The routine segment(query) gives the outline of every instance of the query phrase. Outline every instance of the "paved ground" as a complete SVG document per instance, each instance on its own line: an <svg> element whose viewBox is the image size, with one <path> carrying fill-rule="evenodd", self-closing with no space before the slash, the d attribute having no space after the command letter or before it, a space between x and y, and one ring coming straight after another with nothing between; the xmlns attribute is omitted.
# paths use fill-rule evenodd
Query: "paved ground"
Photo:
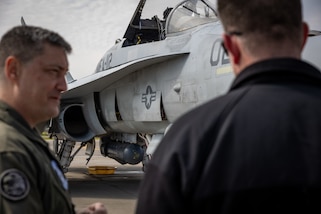
<svg viewBox="0 0 321 214"><path fill-rule="evenodd" d="M106 205L109 214L130 214L134 213L137 199L139 185L143 176L142 165L122 165L112 159L101 156L98 148L97 147L94 155L88 164L88 166L112 166L117 168L114 174L110 175L89 175L86 163L86 157L84 148L75 157L66 175L69 181L69 184L73 201L76 206L76 209L80 209L86 207L90 204L99 201Z"/></svg>

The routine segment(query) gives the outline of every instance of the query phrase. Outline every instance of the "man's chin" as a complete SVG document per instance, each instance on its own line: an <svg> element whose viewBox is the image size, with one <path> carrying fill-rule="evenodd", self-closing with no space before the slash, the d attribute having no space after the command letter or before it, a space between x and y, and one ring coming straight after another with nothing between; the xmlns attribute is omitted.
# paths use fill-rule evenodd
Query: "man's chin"
<svg viewBox="0 0 321 214"><path fill-rule="evenodd" d="M59 110L57 110L54 112L53 113L50 118L54 118L58 116L59 114Z"/></svg>
<svg viewBox="0 0 321 214"><path fill-rule="evenodd" d="M50 113L49 111L48 114L47 120L51 120L49 119L54 118L58 116L60 111L59 112L59 108L55 108L57 109L51 109Z"/></svg>

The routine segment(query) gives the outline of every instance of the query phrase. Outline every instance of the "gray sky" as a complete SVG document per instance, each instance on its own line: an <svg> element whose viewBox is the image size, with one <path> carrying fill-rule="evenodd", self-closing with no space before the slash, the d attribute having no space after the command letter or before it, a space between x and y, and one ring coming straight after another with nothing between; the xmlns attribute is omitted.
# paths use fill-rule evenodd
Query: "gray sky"
<svg viewBox="0 0 321 214"><path fill-rule="evenodd" d="M65 38L72 46L73 51L69 58L69 69L73 77L77 79L92 74L94 72L99 61L106 51L112 47L115 43L116 39L122 38L126 30L139 1L140 0L118 0L116 1L108 0L24 0L0 0L0 36L2 36L6 31L15 26L20 25L20 17L23 16L27 25L33 25L43 27L55 31ZM145 14L146 18L150 18L154 15L153 11L156 9L166 8L167 4L175 5L181 0L153 0L147 1L146 6L151 13ZM153 7L147 2L153 2Z"/></svg>
<svg viewBox="0 0 321 214"><path fill-rule="evenodd" d="M69 57L69 68L74 78L80 78L94 72L98 62L103 55L114 43L117 38L122 38L139 1L140 0L119 0L115 1L107 0L53 0L49 1L45 0L0 0L0 37L8 30L14 26L20 25L20 17L23 16L27 24L39 26L55 31L64 37L73 47L73 52Z"/></svg>
<svg viewBox="0 0 321 214"><path fill-rule="evenodd" d="M96 65L105 52L114 45L116 39L122 38L139 1L139 0L59 0L0 0L0 37L8 30L14 26L20 25L20 17L23 16L27 24L39 26L53 30L57 32L65 38L73 47L73 52L69 57L70 71L74 78L78 79L91 74L95 71ZM303 0L305 19L308 19L312 29L317 30L321 30L321 21L315 16L320 12L321 4L321 0ZM152 2L157 5L154 8L165 8L169 3L176 5L177 0L150 0L146 2ZM146 15L146 17L153 16L152 7L150 8L151 13ZM215 4L216 0L210 0Z"/></svg>

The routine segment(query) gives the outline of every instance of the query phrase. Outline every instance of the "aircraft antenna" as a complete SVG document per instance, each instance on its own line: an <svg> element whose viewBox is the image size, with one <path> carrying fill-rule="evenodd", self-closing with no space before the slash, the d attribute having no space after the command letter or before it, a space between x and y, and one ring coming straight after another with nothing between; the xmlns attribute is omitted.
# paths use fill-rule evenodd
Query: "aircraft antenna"
<svg viewBox="0 0 321 214"><path fill-rule="evenodd" d="M26 24L22 15L21 20L21 24L22 26L26 26Z"/></svg>

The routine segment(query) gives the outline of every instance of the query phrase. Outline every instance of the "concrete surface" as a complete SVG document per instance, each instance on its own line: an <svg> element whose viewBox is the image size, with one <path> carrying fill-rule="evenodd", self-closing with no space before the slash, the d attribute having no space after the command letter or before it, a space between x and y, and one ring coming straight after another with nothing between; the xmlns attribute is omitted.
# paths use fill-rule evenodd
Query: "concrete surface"
<svg viewBox="0 0 321 214"><path fill-rule="evenodd" d="M109 158L103 157L100 153L99 149L96 147L94 155L87 165L86 164L88 156L85 153L85 149L81 149L79 153L75 157L70 166L69 171L65 174L68 179L72 198L77 210L87 207L88 205L98 201L104 203L107 208L109 214L131 214L135 213L139 185L143 176L142 168L142 164L134 165L122 165L115 161ZM110 175L89 175L87 167L90 166L108 166L117 167L114 174ZM76 143L77 147L81 143ZM78 148L75 146L74 151Z"/></svg>

